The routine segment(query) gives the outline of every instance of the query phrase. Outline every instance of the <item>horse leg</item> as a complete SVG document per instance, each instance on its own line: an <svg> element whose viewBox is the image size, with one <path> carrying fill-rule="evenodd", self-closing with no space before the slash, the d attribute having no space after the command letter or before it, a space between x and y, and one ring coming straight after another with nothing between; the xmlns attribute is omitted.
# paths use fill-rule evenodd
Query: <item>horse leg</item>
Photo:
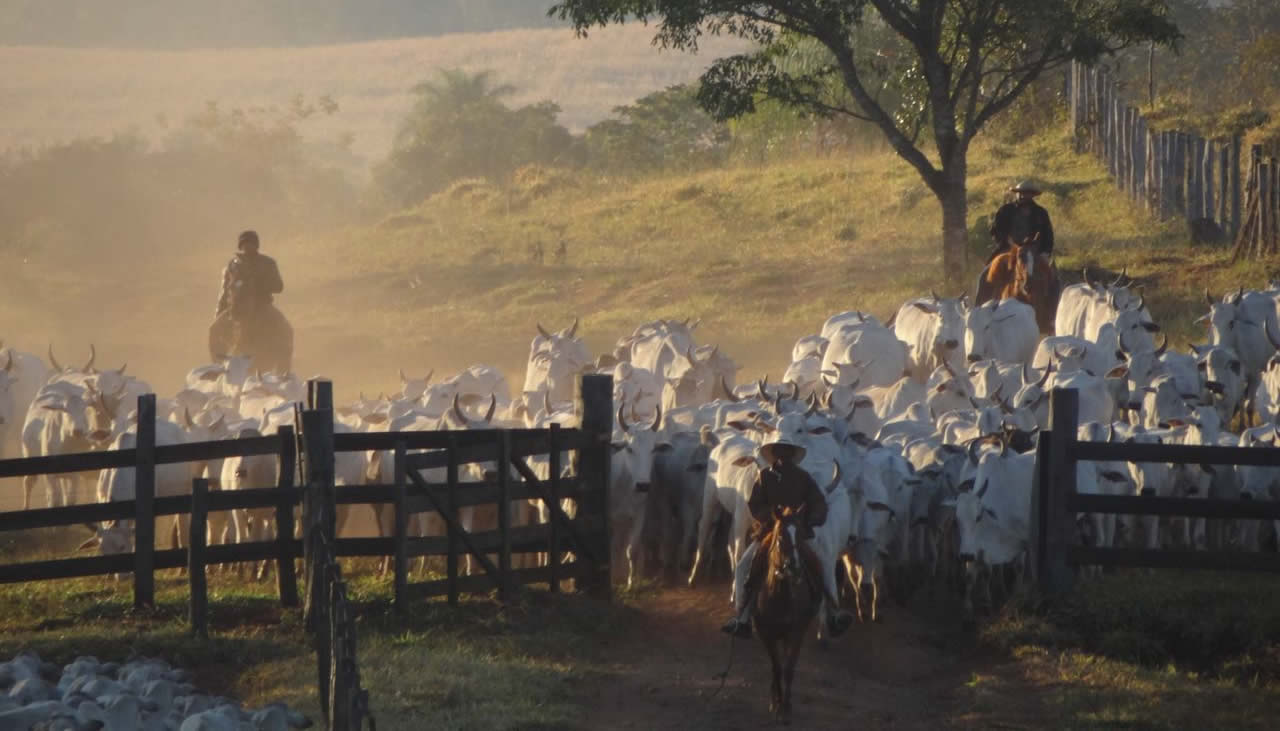
<svg viewBox="0 0 1280 731"><path fill-rule="evenodd" d="M802 644L805 626L803 625L792 630L786 649L786 653L782 691L781 717L784 723L789 723L792 708L791 699L794 676L799 654Z"/></svg>
<svg viewBox="0 0 1280 731"><path fill-rule="evenodd" d="M782 664L779 656L778 639L772 638L763 640L771 662L771 700L769 709L776 717L780 717L782 705Z"/></svg>

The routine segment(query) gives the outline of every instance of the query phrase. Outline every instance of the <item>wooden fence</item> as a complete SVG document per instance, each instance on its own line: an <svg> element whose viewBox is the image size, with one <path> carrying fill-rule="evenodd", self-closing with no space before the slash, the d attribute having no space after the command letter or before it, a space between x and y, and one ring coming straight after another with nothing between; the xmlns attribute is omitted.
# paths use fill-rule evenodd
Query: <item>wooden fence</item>
<svg viewBox="0 0 1280 731"><path fill-rule="evenodd" d="M521 585L545 583L555 592L569 579L584 591L607 598L611 595L608 496L612 427L612 378L590 375L581 378L582 429L485 429L439 432L335 433L331 383L308 382L308 408L298 414L299 433L285 426L272 436L167 446L155 444L155 396L139 397L137 448L0 461L0 477L61 474L130 467L136 469L134 500L0 513L0 532L121 520L134 520L134 551L127 553L0 565L0 584L132 572L135 606L154 606L155 570L186 567L190 584L190 615L194 632L207 635L207 565L273 560L282 606L299 606L295 559L302 558L306 587L303 612L316 643L321 704L333 728L360 728L368 706L355 663L355 634L338 557L381 556L394 557L394 602L399 611L415 598L445 595L455 604L461 593L495 590L505 600ZM210 491L206 481L196 479L190 496L155 497L156 465L273 454L279 466L276 486L232 491ZM275 539L231 545L204 545L209 511L274 508ZM394 460L394 484L337 486L334 481L336 452L387 451ZM395 529L392 537L337 538L337 505L392 505ZM155 550L155 518L188 513L192 519L189 548ZM446 576L442 580L409 584L409 558L430 555L446 557ZM459 522L459 509L494 504L498 518L497 529L469 534ZM552 517L546 525L511 526L512 501L541 500ZM437 512L447 527L445 536L410 537L407 530L411 514ZM482 462L509 466L483 482L460 481L459 466ZM512 555L546 555L546 566L513 569ZM466 552L483 568L483 575L459 576L459 557ZM540 480L525 458L548 454L549 478ZM443 483L428 483L421 470L444 468ZM562 499L572 498L579 508L571 520L560 507ZM572 453L572 477L561 476L562 453ZM302 505L300 540L294 508ZM303 488L294 487L300 470ZM572 562L561 561L572 550Z"/></svg>
<svg viewBox="0 0 1280 731"><path fill-rule="evenodd" d="M1280 449L1078 441L1078 393L1073 389L1055 389L1051 396L1051 430L1040 434L1036 457L1035 483L1033 487L1031 555L1039 587L1048 594L1070 591L1077 567L1090 566L1211 569L1280 572L1280 554L1271 553L1149 549L1082 546L1075 540L1077 516L1084 513L1178 516L1193 518L1280 520L1280 503L1263 501L1077 494L1077 466L1080 461L1156 462L1208 465L1247 465L1280 467Z"/></svg>
<svg viewBox="0 0 1280 731"><path fill-rule="evenodd" d="M1092 67L1073 62L1068 72L1066 85L1077 152L1091 152L1105 163L1118 188L1151 214L1163 220L1178 216L1188 221L1193 238L1221 243L1237 239L1242 230L1241 186L1241 138L1210 140L1184 132L1154 130L1137 108L1126 103L1114 76L1104 67ZM1269 175L1258 167L1262 152L1256 146L1251 156L1250 181ZM1261 210L1268 211L1272 221L1279 201L1273 200ZM1250 189L1249 205L1260 199Z"/></svg>

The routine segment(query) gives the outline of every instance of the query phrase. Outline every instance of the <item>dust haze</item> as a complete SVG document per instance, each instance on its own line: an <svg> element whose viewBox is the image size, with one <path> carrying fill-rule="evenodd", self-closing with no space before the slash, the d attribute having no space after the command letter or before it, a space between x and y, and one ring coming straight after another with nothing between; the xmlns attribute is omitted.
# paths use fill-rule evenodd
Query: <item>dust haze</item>
<svg viewBox="0 0 1280 731"><path fill-rule="evenodd" d="M384 156L412 101L409 89L440 68L487 69L515 89L512 105L550 99L561 106L560 123L575 131L606 117L614 107L670 85L692 80L714 57L741 47L734 41L713 42L699 56L659 52L650 45L652 28L610 28L582 41L560 27L300 47L168 49L174 39L91 35L79 24L61 38L27 16L22 22L44 29L20 37L9 23L0 50L0 105L7 111L0 121L0 256L0 339L6 345L43 355L50 344L62 363L84 362L92 342L100 365L128 362L130 371L166 395L178 389L187 370L208 360L206 340L224 265L234 252L237 233L252 228L261 234L264 253L278 258L286 286L277 303L296 328L294 371L333 378L340 399L399 388L397 368L419 375L431 369L444 376L477 362L497 364L519 389L528 340L476 345L446 322L422 321L408 332L366 314L371 306L394 307L401 290L350 266L353 259L377 260L381 252L360 232L394 212L369 196L370 171ZM610 344L617 333L587 331L593 348ZM529 335L535 320L569 315L546 308L529 312ZM11 20L26 3L0 3ZM61 48L114 41L120 48ZM380 36L373 31L326 39ZM289 43L297 39L263 38L263 42Z"/></svg>

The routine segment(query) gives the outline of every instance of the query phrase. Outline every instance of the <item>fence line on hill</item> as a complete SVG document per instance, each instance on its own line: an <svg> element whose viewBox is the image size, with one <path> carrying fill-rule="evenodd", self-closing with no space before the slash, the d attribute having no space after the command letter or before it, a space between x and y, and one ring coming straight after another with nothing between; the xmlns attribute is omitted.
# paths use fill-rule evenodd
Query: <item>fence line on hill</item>
<svg viewBox="0 0 1280 731"><path fill-rule="evenodd" d="M1092 153L1105 163L1118 188L1153 216L1165 221L1176 216L1186 220L1192 241L1223 244L1234 242L1233 260L1243 255L1262 257L1280 252L1280 160L1263 154L1261 145L1252 145L1248 153L1248 171L1242 176L1242 137L1209 139L1190 133L1167 130L1157 131L1139 109L1126 103L1115 75L1104 66L1088 66L1074 61L1066 73L1066 88L1076 151Z"/></svg>

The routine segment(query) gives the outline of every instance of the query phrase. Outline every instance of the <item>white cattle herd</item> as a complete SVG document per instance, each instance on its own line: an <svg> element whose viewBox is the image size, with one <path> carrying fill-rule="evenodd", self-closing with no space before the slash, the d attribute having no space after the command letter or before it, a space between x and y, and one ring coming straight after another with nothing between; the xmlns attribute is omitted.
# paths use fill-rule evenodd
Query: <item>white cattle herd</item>
<svg viewBox="0 0 1280 731"><path fill-rule="evenodd" d="M1081 439L1275 447L1280 406L1280 288L1232 293L1206 303L1207 343L1176 353L1163 342L1140 294L1121 277L1109 284L1089 280L1063 289L1054 336L1041 339L1031 307L1013 299L972 307L965 298L927 296L907 301L887 323L858 310L838 313L794 344L781 381L737 384L738 366L716 347L695 342L696 322L663 320L646 323L618 340L612 351L593 358L574 325L553 334L539 326L530 346L523 390L512 395L501 371L477 364L441 382L401 375L401 394L359 399L338 409L338 431L432 430L575 425L574 382L582 374L603 373L614 377L615 421L610 500L616 558L633 583L647 556L668 572L689 566L690 583L705 571L712 550L740 556L750 518L745 501L760 468L757 447L782 432L807 447L803 465L826 490L832 509L814 544L829 566L845 565L863 618L877 615L877 586L885 573L913 567L934 575L963 566L971 589L998 564L1019 564L1027 552L1034 435L1047 427L1049 392L1058 386L1078 389ZM136 396L153 389L120 369L99 370L92 356L79 368L10 349L0 352L0 457L45 455L129 446L136 430ZM248 359L232 358L191 369L182 390L159 403L159 444L270 434L292 421L305 389L297 377L256 373ZM1081 462L1077 488L1085 493L1280 498L1280 469ZM1257 551L1273 528L1243 521L1207 529L1203 521L1130 520L1127 516L1080 516L1081 539L1095 545L1181 546L1196 549L1229 544ZM269 457L170 467L157 473L157 495L184 494L201 473L221 490L274 485L275 460ZM346 485L390 482L390 461L384 453L346 453L338 456L337 481ZM270 518L248 512L210 526L210 542L263 540L274 530ZM130 550L132 525L103 524L86 543L108 553ZM134 491L130 469L97 475L98 500L130 499ZM45 480L45 504L67 505L86 474ZM512 525L547 520L545 505L513 504ZM409 527L416 534L439 533L444 526L427 513ZM460 517L468 529L493 518L471 508ZM495 465L470 465L462 479L481 480ZM375 516L381 534L390 533L393 518L385 508ZM727 545L712 546L718 525L727 522ZM545 457L529 461L540 477L550 468ZM24 483L28 506L38 481L33 477Z"/></svg>

